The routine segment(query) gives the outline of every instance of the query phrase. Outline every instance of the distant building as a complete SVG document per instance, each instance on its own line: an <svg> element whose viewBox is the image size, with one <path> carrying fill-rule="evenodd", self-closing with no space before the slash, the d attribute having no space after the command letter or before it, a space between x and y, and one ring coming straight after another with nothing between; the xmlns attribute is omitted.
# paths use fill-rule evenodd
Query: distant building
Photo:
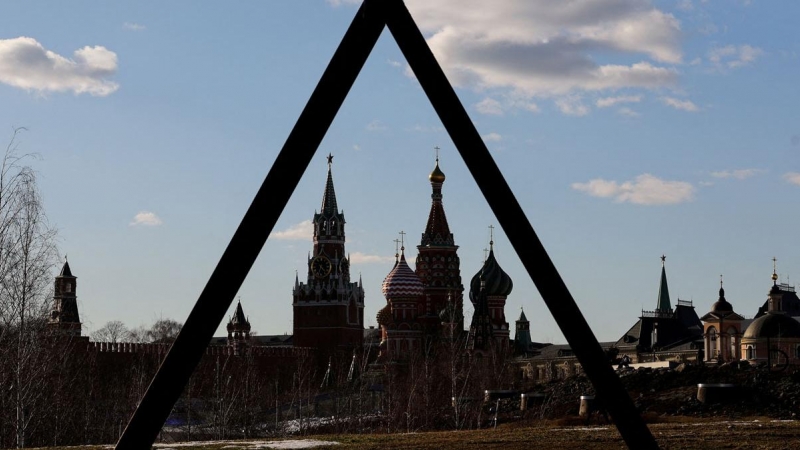
<svg viewBox="0 0 800 450"><path fill-rule="evenodd" d="M722 362L744 360L754 364L765 363L771 365L800 364L800 302L793 286L777 283L778 277L773 257L773 273L771 277L773 284L768 293L767 300L758 310L754 319L747 320L733 312L732 306L724 298L724 290L720 287L720 299L712 306L712 311L703 317L706 330L704 343L711 353L706 361Z"/></svg>

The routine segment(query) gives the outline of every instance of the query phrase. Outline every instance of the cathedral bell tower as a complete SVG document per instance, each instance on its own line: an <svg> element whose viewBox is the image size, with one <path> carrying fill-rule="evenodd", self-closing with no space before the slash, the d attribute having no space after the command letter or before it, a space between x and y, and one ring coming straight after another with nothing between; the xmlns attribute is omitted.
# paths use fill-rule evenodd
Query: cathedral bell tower
<svg viewBox="0 0 800 450"><path fill-rule="evenodd" d="M364 293L361 281L351 282L349 258L345 254L345 220L343 212L338 210L331 169L333 157L329 153L327 178L320 211L313 216L313 249L307 260L307 274L305 282L300 282L299 276L296 277L293 293L293 342L295 346L320 348L330 350L360 347L363 341L363 323Z"/></svg>
<svg viewBox="0 0 800 450"><path fill-rule="evenodd" d="M72 273L68 262L65 258L65 262L60 273L55 279L54 289L53 306L48 323L48 326L58 334L75 337L81 335L81 324L79 316L76 293L76 278Z"/></svg>
<svg viewBox="0 0 800 450"><path fill-rule="evenodd" d="M439 167L438 147L435 147L437 153L435 169L429 175L432 191L432 202L425 230L422 234L415 263L416 271L424 286L424 308L421 314L420 320L428 330L437 330L442 327L442 320L439 316L442 311L449 307L458 311L458 323L451 325L460 333L464 328L462 311L463 303L463 288L460 272L460 261L457 253L458 247L455 243L446 218L442 200L442 187L445 181L445 175Z"/></svg>

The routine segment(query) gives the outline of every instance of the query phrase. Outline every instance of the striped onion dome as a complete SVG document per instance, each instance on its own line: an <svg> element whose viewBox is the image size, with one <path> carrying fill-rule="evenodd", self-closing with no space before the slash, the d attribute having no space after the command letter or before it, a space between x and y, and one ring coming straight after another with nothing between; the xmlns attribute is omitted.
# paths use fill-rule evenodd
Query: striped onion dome
<svg viewBox="0 0 800 450"><path fill-rule="evenodd" d="M422 296L424 291L423 285L420 279L408 265L405 258L404 253L401 252L399 261L386 277L382 285L382 292L387 299L417 297Z"/></svg>

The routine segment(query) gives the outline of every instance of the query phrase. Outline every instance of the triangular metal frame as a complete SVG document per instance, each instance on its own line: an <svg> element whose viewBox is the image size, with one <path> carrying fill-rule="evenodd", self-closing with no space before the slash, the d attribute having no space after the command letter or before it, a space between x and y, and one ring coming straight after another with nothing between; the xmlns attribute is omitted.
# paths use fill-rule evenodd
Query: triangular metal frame
<svg viewBox="0 0 800 450"><path fill-rule="evenodd" d="M364 0L295 125L172 346L116 445L116 450L150 449L157 436L261 250L383 30L387 26L520 259L588 377L627 445L639 449L659 448L536 234L402 0Z"/></svg>

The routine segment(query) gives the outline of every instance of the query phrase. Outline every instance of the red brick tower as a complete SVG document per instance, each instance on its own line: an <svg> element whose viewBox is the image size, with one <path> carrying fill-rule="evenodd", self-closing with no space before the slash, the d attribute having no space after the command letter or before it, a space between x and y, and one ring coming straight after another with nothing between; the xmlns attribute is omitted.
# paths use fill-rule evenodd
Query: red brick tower
<svg viewBox="0 0 800 450"><path fill-rule="evenodd" d="M76 293L76 278L72 273L68 263L65 259L65 262L60 273L55 279L54 289L53 306L50 316L48 326L57 333L69 336L81 336L81 324L78 309Z"/></svg>
<svg viewBox="0 0 800 450"><path fill-rule="evenodd" d="M450 231L442 203L442 187L446 177L439 167L439 159L437 155L436 166L429 176L432 189L432 203L425 230L422 234L421 243L417 246L418 252L415 265L416 271L424 286L424 308L420 313L419 320L429 332L438 332L442 322L439 314L448 307L448 299L452 300L452 305L458 312L459 319L454 328L459 331L463 330L463 318L461 314L463 303L463 287L460 274L460 262L457 252L458 247L454 242L453 235Z"/></svg>
<svg viewBox="0 0 800 450"><path fill-rule="evenodd" d="M343 213L338 210L331 171L332 156L328 154L328 173L320 212L313 215L313 250L308 260L307 280L304 284L296 277L293 293L293 345L301 347L312 347L327 351L334 350L350 350L361 346L363 341L363 324L364 292L360 281L351 283L349 260L345 255L345 221Z"/></svg>

